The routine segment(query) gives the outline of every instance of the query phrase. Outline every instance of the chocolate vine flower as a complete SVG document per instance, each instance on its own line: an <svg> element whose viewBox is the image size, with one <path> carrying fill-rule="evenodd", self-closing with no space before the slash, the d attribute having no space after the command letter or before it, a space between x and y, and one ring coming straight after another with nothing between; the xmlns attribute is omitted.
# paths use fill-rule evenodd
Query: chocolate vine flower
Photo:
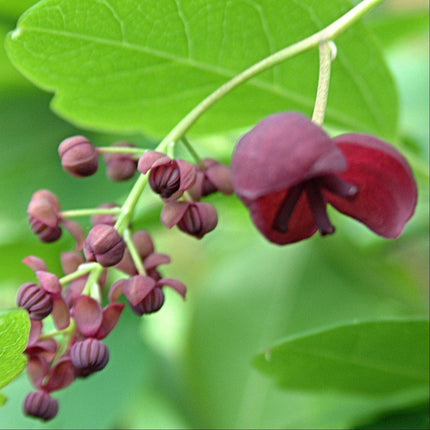
<svg viewBox="0 0 430 430"><path fill-rule="evenodd" d="M200 166L196 166L196 179L194 184L189 191L190 194L194 201L198 201L202 198L215 192L219 191L224 194L229 195L234 192L231 180L231 175L229 167L221 163L214 159L206 158L203 161L204 168Z"/></svg>
<svg viewBox="0 0 430 430"><path fill-rule="evenodd" d="M310 237L318 230L324 235L333 233L334 229L327 215L326 206L328 202L341 212L358 220L379 235L388 238L397 238L402 232L406 223L414 213L417 199L417 187L410 167L404 157L391 145L373 136L361 134L345 134L332 139L317 125L304 115L292 112L274 114L264 119L240 139L232 159L232 178L236 193L249 208L254 223L267 239L278 244L288 244Z"/></svg>
<svg viewBox="0 0 430 430"><path fill-rule="evenodd" d="M216 209L210 203L179 201L181 202L169 202L163 207L161 215L161 220L168 228L172 228L176 224L179 229L199 239L200 239L207 233L211 231L216 227L218 220Z"/></svg>
<svg viewBox="0 0 430 430"><path fill-rule="evenodd" d="M165 297L161 287L168 286L176 290L184 299L186 294L186 286L179 280L171 278L165 278L155 281L152 277L143 275L137 275L127 279L121 279L113 285L109 293L109 299L114 303L122 293L126 296L132 309L137 315L141 315L155 312L159 310L164 303Z"/></svg>
<svg viewBox="0 0 430 430"><path fill-rule="evenodd" d="M53 419L57 415L59 407L57 400L53 398L50 394L43 390L40 390L35 392L31 392L25 397L23 408L26 415L35 417L47 421Z"/></svg>
<svg viewBox="0 0 430 430"><path fill-rule="evenodd" d="M187 190L193 185L196 177L196 171L194 165L182 159L172 159L163 153L151 150L142 155L138 163L138 171L145 174L149 171L149 183L152 189L164 199L177 199Z"/></svg>
<svg viewBox="0 0 430 430"><path fill-rule="evenodd" d="M123 239L115 228L106 224L96 224L90 231L87 238L84 243L84 252L85 256L88 261L96 261L105 267L113 266L120 262L123 257L125 249L125 244Z"/></svg>
<svg viewBox="0 0 430 430"><path fill-rule="evenodd" d="M63 140L59 146L58 150L61 160L63 168L68 172L77 177L85 177L94 174L98 169L98 158L99 156L96 148L85 136L74 136Z"/></svg>
<svg viewBox="0 0 430 430"><path fill-rule="evenodd" d="M109 360L109 348L101 341L94 338L88 338L82 341L78 341L72 345L70 352L70 356L73 364L77 371L80 377L86 377L93 373L102 370L107 364Z"/></svg>

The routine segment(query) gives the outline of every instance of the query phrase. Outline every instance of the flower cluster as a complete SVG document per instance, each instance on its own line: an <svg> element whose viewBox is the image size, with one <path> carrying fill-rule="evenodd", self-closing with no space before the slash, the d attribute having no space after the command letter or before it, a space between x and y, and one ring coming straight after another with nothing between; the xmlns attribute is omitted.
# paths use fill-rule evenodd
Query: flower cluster
<svg viewBox="0 0 430 430"><path fill-rule="evenodd" d="M29 415L48 421L56 416L59 406L52 393L68 386L77 378L84 378L103 369L109 362L109 348L103 341L117 325L124 308L128 304L134 313L140 316L157 312L165 302L164 287L171 287L185 299L187 286L180 280L163 276L158 266L170 263L169 255L156 252L151 234L145 230L131 231L131 218L122 226L119 219L125 210L115 203L108 202L88 210L62 211L58 197L51 191L45 189L34 192L28 207L30 227L41 241L49 243L60 239L64 227L72 234L76 243L75 250L61 253L61 262L64 274L61 278L49 271L46 263L38 257L30 256L22 261L34 271L38 282L28 282L21 286L17 295L17 304L28 312L31 323L30 337L25 352L28 358L28 374L36 390L28 394L24 401L24 412ZM172 159L161 152L140 149L127 142L119 142L108 148L96 148L85 136L75 136L63 140L58 149L64 170L77 177L84 177L95 174L99 167L99 158L102 153L107 166L108 179L122 181L132 178L137 171L146 176L153 191L160 195L165 204L160 218L169 229L175 225L184 232L200 239L217 226L217 214L213 205L199 201L204 197L217 191L227 194L233 193L229 168L213 159L206 159L195 164L179 159ZM70 217L91 214L92 227L88 232Z"/></svg>

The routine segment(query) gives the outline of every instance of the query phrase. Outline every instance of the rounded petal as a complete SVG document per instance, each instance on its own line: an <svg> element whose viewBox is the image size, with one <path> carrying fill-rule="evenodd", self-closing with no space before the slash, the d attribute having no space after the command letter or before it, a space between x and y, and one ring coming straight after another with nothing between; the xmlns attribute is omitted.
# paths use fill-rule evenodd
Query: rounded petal
<svg viewBox="0 0 430 430"><path fill-rule="evenodd" d="M47 271L48 269L46 264L44 260L38 257L34 256L28 256L21 261L34 271Z"/></svg>
<svg viewBox="0 0 430 430"><path fill-rule="evenodd" d="M207 177L216 188L221 192L228 195L233 193L234 191L231 179L231 173L229 167L216 161L212 162L205 172Z"/></svg>
<svg viewBox="0 0 430 430"><path fill-rule="evenodd" d="M322 128L312 122L308 117L296 112L284 112L271 115L264 119L240 139L233 155L231 168L233 185L237 194L240 198L253 200L264 195L283 190L313 177L345 170L347 166L346 161L342 154Z"/></svg>
<svg viewBox="0 0 430 430"><path fill-rule="evenodd" d="M68 307L61 295L53 295L53 309L51 314L53 318L55 324L58 330L64 329L69 326L70 320L70 316Z"/></svg>
<svg viewBox="0 0 430 430"><path fill-rule="evenodd" d="M115 282L111 287L109 291L108 297L110 302L113 303L117 302L118 298L120 297L123 292L123 288L126 283L127 283L129 279L123 278Z"/></svg>
<svg viewBox="0 0 430 430"><path fill-rule="evenodd" d="M56 275L46 271L41 271L37 270L36 275L40 283L41 288L42 288L47 292L53 294L61 294L62 290L61 283L60 285L59 279Z"/></svg>
<svg viewBox="0 0 430 430"><path fill-rule="evenodd" d="M162 210L161 215L161 221L170 229L179 222L188 208L191 203L183 201L176 202L170 202L165 204Z"/></svg>
<svg viewBox="0 0 430 430"><path fill-rule="evenodd" d="M40 336L42 333L43 326L43 322L39 320L30 320L31 323L28 344L29 346L35 344L38 340Z"/></svg>
<svg viewBox="0 0 430 430"><path fill-rule="evenodd" d="M271 242L281 245L292 243L311 237L318 229L311 211L308 204L306 193L302 193L289 220L287 232L283 232L276 230L273 226L276 217L282 204L290 190L288 190L266 195L255 200L246 202L251 214L254 223L263 235Z"/></svg>
<svg viewBox="0 0 430 430"><path fill-rule="evenodd" d="M92 337L97 332L101 325L103 317L102 313L102 309L100 303L96 300L88 296L84 295L77 299L73 309L73 316L75 320L76 325L78 329L84 336L88 337Z"/></svg>
<svg viewBox="0 0 430 430"><path fill-rule="evenodd" d="M339 176L344 180L357 186L359 190L358 195L353 199L343 199L327 193L328 200L337 210L356 219L364 224L377 234L387 238L397 238L402 232L407 222L414 213L417 201L417 186L411 168L402 154L389 144L373 136L362 134L347 134L336 137L334 141L344 154L349 164L349 168Z"/></svg>
<svg viewBox="0 0 430 430"><path fill-rule="evenodd" d="M138 165L138 171L145 174L153 167L155 162L157 166L158 165L163 164L171 161L171 159L165 154L157 151L149 150L142 155L139 160Z"/></svg>
<svg viewBox="0 0 430 430"><path fill-rule="evenodd" d="M58 361L52 369L51 374L49 381L44 388L48 392L50 392L65 388L71 384L75 379L75 371L73 367L72 361L69 357L64 357Z"/></svg>
<svg viewBox="0 0 430 430"><path fill-rule="evenodd" d="M184 160L180 159L175 159L176 163L179 169L180 175L180 183L179 190L184 191L190 188L194 184L196 177L196 169L194 165Z"/></svg>
<svg viewBox="0 0 430 430"><path fill-rule="evenodd" d="M95 336L95 338L100 339L104 338L111 332L118 322L125 305L124 303L112 303L108 305L103 309L103 318L102 323L100 327Z"/></svg>
<svg viewBox="0 0 430 430"><path fill-rule="evenodd" d="M161 253L153 253L147 257L144 262L144 264L145 270L149 270L157 268L159 265L164 264L168 264L172 261L169 255Z"/></svg>
<svg viewBox="0 0 430 430"><path fill-rule="evenodd" d="M49 370L49 365L45 358L39 355L35 355L30 357L27 363L27 371L33 385L40 388L42 384L44 377L48 374Z"/></svg>
<svg viewBox="0 0 430 430"><path fill-rule="evenodd" d="M184 283L179 280L172 278L163 278L158 281L157 284L158 287L163 286L168 286L174 289L185 299L186 293L186 287Z"/></svg>
<svg viewBox="0 0 430 430"><path fill-rule="evenodd" d="M156 286L156 282L149 276L138 275L128 279L128 281L123 287L123 291L125 295L131 304L131 305L135 306L145 298Z"/></svg>

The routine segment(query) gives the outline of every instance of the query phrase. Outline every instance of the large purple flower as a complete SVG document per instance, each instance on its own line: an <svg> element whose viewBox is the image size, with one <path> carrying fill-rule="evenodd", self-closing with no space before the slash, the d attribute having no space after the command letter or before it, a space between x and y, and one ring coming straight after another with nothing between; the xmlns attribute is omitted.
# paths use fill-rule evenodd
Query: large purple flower
<svg viewBox="0 0 430 430"><path fill-rule="evenodd" d="M341 212L358 220L379 235L388 238L397 238L402 232L406 223L414 213L417 199L417 188L411 169L406 160L395 148L374 136L362 134L345 134L331 139L321 127L299 112L274 113L263 120L240 139L232 159L232 179L236 193L249 208L254 223L267 239L278 244L288 244L308 238L319 230L322 235L331 234L335 230L328 217L326 207L328 202Z"/></svg>

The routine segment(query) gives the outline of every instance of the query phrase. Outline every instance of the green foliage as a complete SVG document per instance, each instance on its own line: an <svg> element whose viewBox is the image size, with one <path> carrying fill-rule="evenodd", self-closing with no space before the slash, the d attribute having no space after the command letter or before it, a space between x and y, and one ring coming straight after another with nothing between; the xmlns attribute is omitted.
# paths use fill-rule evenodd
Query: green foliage
<svg viewBox="0 0 430 430"><path fill-rule="evenodd" d="M0 388L2 388L19 375L24 370L26 363L26 357L22 354L27 345L30 327L30 322L27 311L22 310L13 310L9 311L0 311ZM6 400L5 395L0 395L0 406L4 404Z"/></svg>
<svg viewBox="0 0 430 430"><path fill-rule="evenodd" d="M255 360L255 365L264 373L269 375L285 388L300 390L332 390L361 393L375 395L395 393L404 390L427 386L429 381L429 353L428 349L429 329L428 320L415 321L417 320L382 320L360 322L338 326L290 338L259 355Z"/></svg>
<svg viewBox="0 0 430 430"><path fill-rule="evenodd" d="M55 92L52 107L62 116L82 126L113 131L140 131L161 136L166 133L196 104L222 84L259 60L321 29L339 17L352 6L348 0L319 2L317 8L312 0L301 1L263 0L256 2L239 2L198 0L194 2L162 0L155 3L117 0L98 2L59 0L44 0L22 17L15 31L11 33L7 41L8 50L13 63L38 86ZM379 51L361 24L357 24L337 40L339 55L334 65L327 120L345 128L374 133L391 138L397 134L397 98L392 79ZM194 129L201 132L224 132L233 128L250 126L265 115L280 110L300 110L311 115L316 91L318 55L314 50L290 60L258 76L240 87L203 116Z"/></svg>

